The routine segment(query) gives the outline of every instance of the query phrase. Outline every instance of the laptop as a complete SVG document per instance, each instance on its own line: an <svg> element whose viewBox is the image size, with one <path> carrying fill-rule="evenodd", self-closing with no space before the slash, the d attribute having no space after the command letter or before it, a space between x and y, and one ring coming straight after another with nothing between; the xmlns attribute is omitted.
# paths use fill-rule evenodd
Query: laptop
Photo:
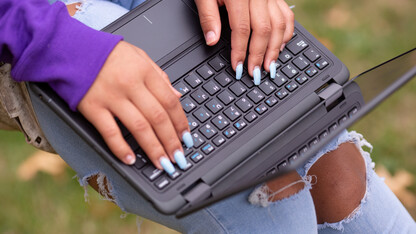
<svg viewBox="0 0 416 234"><path fill-rule="evenodd" d="M230 32L224 8L221 13L223 29L219 43L212 47L206 46L200 26L196 8L192 0L148 0L104 29L107 32L123 35L125 40L143 49L167 73L172 84L182 94L181 103L188 118L195 147L184 150L189 163L185 170L176 168L177 173L170 176L151 165L144 152L123 125L119 124L125 138L137 155L136 165L128 166L117 159L110 151L97 131L78 113L70 111L67 105L45 84L29 83L29 90L34 98L40 98L127 181L162 213L181 216L239 190L294 168L311 156L315 145L319 146L326 142L330 135L340 131L339 126L350 121L362 108L365 102L359 87L353 82L348 82L349 73L345 65L299 24L295 21L295 31L291 40L280 54L278 61L278 71L275 79L270 79L266 71L262 71L262 83L257 87L245 71L241 80L236 82L234 72L230 65Z"/></svg>

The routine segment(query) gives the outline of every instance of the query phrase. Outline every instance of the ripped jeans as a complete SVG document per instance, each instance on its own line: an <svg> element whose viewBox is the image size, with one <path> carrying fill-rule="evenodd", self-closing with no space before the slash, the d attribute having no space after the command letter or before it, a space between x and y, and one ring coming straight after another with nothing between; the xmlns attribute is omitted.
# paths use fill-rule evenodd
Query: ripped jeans
<svg viewBox="0 0 416 234"><path fill-rule="evenodd" d="M223 200L181 219L159 213L153 206L140 195L84 142L41 101L32 95L33 105L40 124L48 140L61 157L77 172L80 184L84 187L88 185L87 179L96 175L99 188L105 197L115 202L123 211L136 214L159 223L183 233L336 233L340 232L353 233L403 233L416 232L415 222L397 198L376 174L368 152L364 151L361 147L366 146L371 150L371 145L359 134L345 131L336 138L297 171L305 185L303 189L287 198L274 202L268 202L268 193L263 184L256 188L249 189ZM366 170L366 192L357 208L348 216L339 222L318 224L313 200L310 191L314 184L313 176L307 176L308 171L321 156L330 151L335 150L342 142L354 142L359 149L364 159ZM105 1L82 0L70 2L84 2L74 17L92 27L99 29L128 11L122 7L131 8L142 1L122 0L114 0L119 6ZM109 184L108 188L104 188L104 176Z"/></svg>

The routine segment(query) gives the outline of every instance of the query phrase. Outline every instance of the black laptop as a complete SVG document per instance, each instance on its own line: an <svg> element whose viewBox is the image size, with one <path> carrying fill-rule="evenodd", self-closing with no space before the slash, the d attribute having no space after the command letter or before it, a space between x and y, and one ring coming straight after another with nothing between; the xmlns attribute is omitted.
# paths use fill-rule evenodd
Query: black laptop
<svg viewBox="0 0 416 234"><path fill-rule="evenodd" d="M189 166L183 170L176 168L177 173L171 176L153 166L132 136L120 122L119 124L124 136L138 157L134 166L126 166L112 154L96 130L78 113L70 111L66 104L45 84L29 84L30 91L41 97L45 103L138 191L163 213L182 215L215 201L231 193L277 175L295 167L306 160L312 153L313 149L327 141L330 135L339 132L340 125L347 123L357 114L365 103L359 86L354 82L347 83L349 76L348 70L339 60L300 25L295 21L295 31L291 40L279 55L276 79L270 79L268 72L262 71L262 83L256 87L245 70L240 81L235 80L235 74L230 65L230 32L225 11L222 11L223 30L220 41L213 47L206 46L200 26L196 8L192 0L148 0L103 30L111 33L123 35L125 40L143 49L167 73L172 84L182 94L181 101L183 108L187 115L195 146L189 150L184 147Z"/></svg>

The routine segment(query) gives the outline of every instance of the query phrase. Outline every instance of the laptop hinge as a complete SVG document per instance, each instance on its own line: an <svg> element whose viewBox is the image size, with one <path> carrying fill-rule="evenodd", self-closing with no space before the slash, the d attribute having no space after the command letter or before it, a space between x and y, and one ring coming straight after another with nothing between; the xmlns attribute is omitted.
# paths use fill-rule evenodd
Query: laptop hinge
<svg viewBox="0 0 416 234"><path fill-rule="evenodd" d="M211 187L205 183L204 182L200 182L196 185L190 190L184 194L184 197L186 201L187 201L192 205L197 203L200 201L204 200L209 197L211 196Z"/></svg>
<svg viewBox="0 0 416 234"><path fill-rule="evenodd" d="M327 86L327 87L321 90L318 94L319 97L323 100L325 100L325 106L328 107L332 106L338 99L342 96L343 92L342 86L336 83L332 83L328 85Z"/></svg>

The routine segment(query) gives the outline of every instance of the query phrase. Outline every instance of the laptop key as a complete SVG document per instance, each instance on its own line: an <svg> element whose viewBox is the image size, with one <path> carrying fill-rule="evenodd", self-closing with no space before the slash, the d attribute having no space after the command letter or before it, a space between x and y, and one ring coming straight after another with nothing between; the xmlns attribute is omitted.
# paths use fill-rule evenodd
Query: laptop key
<svg viewBox="0 0 416 234"><path fill-rule="evenodd" d="M231 106L227 108L224 112L225 115L232 121L233 121L240 117L241 115L241 113L233 106Z"/></svg>
<svg viewBox="0 0 416 234"><path fill-rule="evenodd" d="M235 135L236 134L236 130L235 129L230 127L231 128L226 129L223 133L223 135L227 137L229 139Z"/></svg>
<svg viewBox="0 0 416 234"><path fill-rule="evenodd" d="M191 116L189 116L187 117L188 121L188 124L190 128L190 132L191 131L198 127L199 125L197 121Z"/></svg>
<svg viewBox="0 0 416 234"><path fill-rule="evenodd" d="M275 79L272 79L273 82L279 87L283 86L288 80L288 78L279 71L279 72L276 73L276 75Z"/></svg>
<svg viewBox="0 0 416 234"><path fill-rule="evenodd" d="M292 92L296 89L298 88L298 84L293 81L291 82L285 86L288 91Z"/></svg>
<svg viewBox="0 0 416 234"><path fill-rule="evenodd" d="M209 97L209 95L202 90L200 89L197 90L191 94L191 97L199 104L201 104L206 101Z"/></svg>
<svg viewBox="0 0 416 234"><path fill-rule="evenodd" d="M206 80L207 79L214 75L214 71L206 65L203 65L202 67L196 70L196 71L200 76Z"/></svg>
<svg viewBox="0 0 416 234"><path fill-rule="evenodd" d="M301 85L301 84L305 83L308 79L305 75L302 75L300 76L295 79L297 82L297 83Z"/></svg>
<svg viewBox="0 0 416 234"><path fill-rule="evenodd" d="M282 170L289 165L288 164L286 161L284 161L277 166L278 171Z"/></svg>
<svg viewBox="0 0 416 234"><path fill-rule="evenodd" d="M248 88L252 88L254 85L253 79L248 75L246 75L242 77L240 81L242 81Z"/></svg>
<svg viewBox="0 0 416 234"><path fill-rule="evenodd" d="M128 144L134 152L135 151L139 148L139 145L136 140L133 136L129 136L126 140Z"/></svg>
<svg viewBox="0 0 416 234"><path fill-rule="evenodd" d="M203 85L203 88L211 95L213 95L220 91L220 87L213 81L212 80L207 83Z"/></svg>
<svg viewBox="0 0 416 234"><path fill-rule="evenodd" d="M323 131L320 135L319 133L319 139L321 140L327 137L328 136L328 132L327 131Z"/></svg>
<svg viewBox="0 0 416 234"><path fill-rule="evenodd" d="M276 96L281 100L285 98L288 94L288 93L284 88L276 92Z"/></svg>
<svg viewBox="0 0 416 234"><path fill-rule="evenodd" d="M348 119L346 115L342 116L338 121L338 122L340 125Z"/></svg>
<svg viewBox="0 0 416 234"><path fill-rule="evenodd" d="M194 147L197 148L203 144L205 143L205 141L199 134L195 132L196 133L192 133L193 138L194 142Z"/></svg>
<svg viewBox="0 0 416 234"><path fill-rule="evenodd" d="M310 77L312 77L316 74L318 73L318 69L317 71L316 69L312 67L313 68L310 68L306 70L306 74Z"/></svg>
<svg viewBox="0 0 416 234"><path fill-rule="evenodd" d="M210 121L220 130L224 129L226 127L230 124L228 120L224 117L221 115L219 115L217 116Z"/></svg>
<svg viewBox="0 0 416 234"><path fill-rule="evenodd" d="M279 55L278 59L284 64L288 62L291 58L292 60L292 57L288 52L284 50L285 51L282 51Z"/></svg>
<svg viewBox="0 0 416 234"><path fill-rule="evenodd" d="M142 172L150 181L153 181L162 175L163 171L156 168L152 165L147 166Z"/></svg>
<svg viewBox="0 0 416 234"><path fill-rule="evenodd" d="M268 109L264 104L261 104L255 108L256 112L261 115L261 114L265 113Z"/></svg>
<svg viewBox="0 0 416 234"><path fill-rule="evenodd" d="M247 91L247 89L240 83L242 82L237 82L235 83L228 88L238 97L242 95L243 93Z"/></svg>
<svg viewBox="0 0 416 234"><path fill-rule="evenodd" d="M198 130L208 139L212 138L216 133L217 135L217 131L211 124L207 123L209 124L206 124Z"/></svg>
<svg viewBox="0 0 416 234"><path fill-rule="evenodd" d="M191 148L187 148L187 147L183 145L184 155L187 156L191 153L192 153L193 149Z"/></svg>
<svg viewBox="0 0 416 234"><path fill-rule="evenodd" d="M192 110L196 108L196 105L191 99L187 98L186 98L181 101L181 103L183 108L186 113L188 113L192 111Z"/></svg>
<svg viewBox="0 0 416 234"><path fill-rule="evenodd" d="M232 79L227 73L223 72L221 73L215 77L215 80L223 87L225 87L226 86L232 82Z"/></svg>
<svg viewBox="0 0 416 234"><path fill-rule="evenodd" d="M134 165L137 169L140 169L144 167L148 162L147 160L142 154L136 153L136 161Z"/></svg>
<svg viewBox="0 0 416 234"><path fill-rule="evenodd" d="M259 91L260 90L256 88L254 89L247 94L248 97L256 104L263 100L266 97Z"/></svg>
<svg viewBox="0 0 416 234"><path fill-rule="evenodd" d="M186 83L192 87L193 88L195 88L203 82L201 78L196 75L195 73L192 73L184 79Z"/></svg>
<svg viewBox="0 0 416 234"><path fill-rule="evenodd" d="M215 148L210 144L205 145L203 148L202 146L202 151L207 155L211 153L213 151L214 151Z"/></svg>
<svg viewBox="0 0 416 234"><path fill-rule="evenodd" d="M247 123L242 119L239 120L235 123L234 124L235 128L240 131L246 127L247 125Z"/></svg>
<svg viewBox="0 0 416 234"><path fill-rule="evenodd" d="M259 86L260 90L262 90L266 95L270 95L272 93L276 90L276 88L270 81L266 81L264 82Z"/></svg>
<svg viewBox="0 0 416 234"><path fill-rule="evenodd" d="M222 105L216 98L212 99L204 105L214 114L218 113L219 111L223 109L223 105Z"/></svg>
<svg viewBox="0 0 416 234"><path fill-rule="evenodd" d="M293 155L289 157L289 163L291 164L295 162L298 158L298 156L296 153L294 154Z"/></svg>
<svg viewBox="0 0 416 234"><path fill-rule="evenodd" d="M291 79L292 78L298 74L299 72L295 67L290 64L289 64L284 67L283 67L281 71L289 78Z"/></svg>
<svg viewBox="0 0 416 234"><path fill-rule="evenodd" d="M228 49L226 49L221 52L220 53L221 57L227 61L228 62L232 61L231 60L230 57L231 53L230 49L226 48Z"/></svg>
<svg viewBox="0 0 416 234"><path fill-rule="evenodd" d="M305 56L312 62L316 61L317 59L321 57L321 55L320 54L316 52L316 50L311 48L311 49L306 50L304 53Z"/></svg>
<svg viewBox="0 0 416 234"><path fill-rule="evenodd" d="M295 55L296 55L306 48L308 47L308 45L305 41L305 40L299 37L290 42L286 45L286 48Z"/></svg>
<svg viewBox="0 0 416 234"><path fill-rule="evenodd" d="M247 98L244 97L242 98L235 103L238 108L244 112L246 112L253 106Z"/></svg>
<svg viewBox="0 0 416 234"><path fill-rule="evenodd" d="M219 71L225 67L226 65L225 61L224 61L219 57L218 56L208 62L209 65L214 68L214 70L218 72Z"/></svg>
<svg viewBox="0 0 416 234"><path fill-rule="evenodd" d="M209 119L211 116L206 109L202 107L202 108L199 109L194 112L193 113L194 116L202 123Z"/></svg>
<svg viewBox="0 0 416 234"><path fill-rule="evenodd" d="M319 62L315 63L315 66L320 70L324 69L325 67L329 65L328 61L324 59L320 60Z"/></svg>
<svg viewBox="0 0 416 234"><path fill-rule="evenodd" d="M218 147L222 145L224 142L225 144L226 139L222 136L220 135L216 137L215 137L212 142Z"/></svg>
<svg viewBox="0 0 416 234"><path fill-rule="evenodd" d="M303 70L307 67L309 66L309 62L304 58L301 56L293 60L293 63L298 69Z"/></svg>
<svg viewBox="0 0 416 234"><path fill-rule="evenodd" d="M165 176L163 176L154 183L159 190L161 190L167 186L168 186L170 182L168 180Z"/></svg>
<svg viewBox="0 0 416 234"><path fill-rule="evenodd" d="M310 148L311 147L317 144L318 144L319 140L318 138L316 138L312 139L309 143Z"/></svg>
<svg viewBox="0 0 416 234"><path fill-rule="evenodd" d="M268 98L265 102L269 107L271 107L278 103L277 97L276 99L273 95L272 97Z"/></svg>
<svg viewBox="0 0 416 234"><path fill-rule="evenodd" d="M183 95L181 96L188 94L186 93L190 92L190 88L189 88L182 82L180 82L175 85L174 86L175 89Z"/></svg>
<svg viewBox="0 0 416 234"><path fill-rule="evenodd" d="M198 152L195 153L190 156L190 157L193 162L196 163L203 159L204 158L203 155L202 155Z"/></svg>
<svg viewBox="0 0 416 234"><path fill-rule="evenodd" d="M178 170L174 170L176 171L172 174L167 175L173 180L174 180L180 176L181 174Z"/></svg>
<svg viewBox="0 0 416 234"><path fill-rule="evenodd" d="M217 96L220 100L222 102L226 105L230 104L235 99L233 95L231 94L230 93L228 90L225 90L222 92Z"/></svg>
<svg viewBox="0 0 416 234"><path fill-rule="evenodd" d="M244 118L250 123L254 121L257 117L257 115L253 112L252 111L250 112L246 115L245 116Z"/></svg>

